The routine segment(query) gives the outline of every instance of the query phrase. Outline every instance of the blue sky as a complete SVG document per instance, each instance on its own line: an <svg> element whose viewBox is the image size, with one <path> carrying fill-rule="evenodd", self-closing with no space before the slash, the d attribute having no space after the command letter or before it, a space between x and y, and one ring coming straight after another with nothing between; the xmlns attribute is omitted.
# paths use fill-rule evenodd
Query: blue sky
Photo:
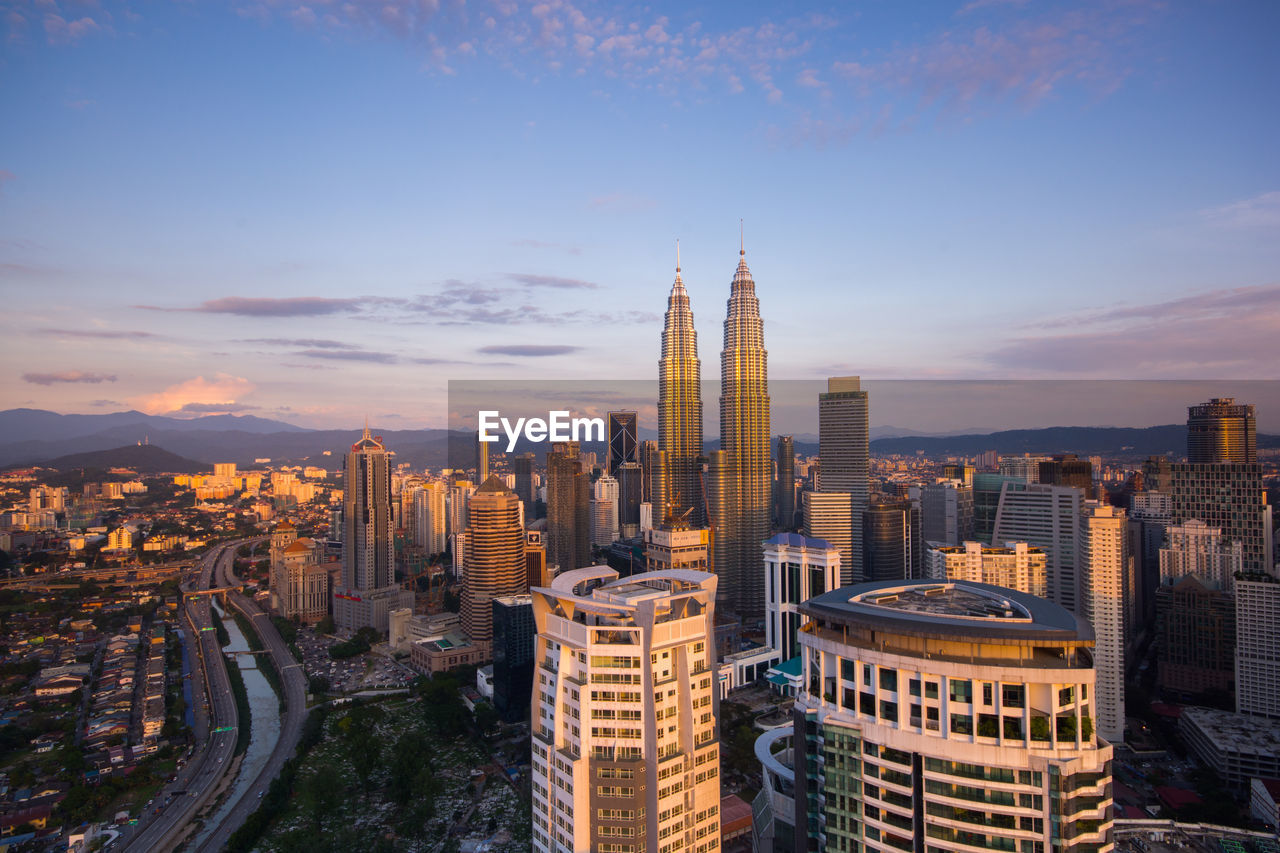
<svg viewBox="0 0 1280 853"><path fill-rule="evenodd" d="M443 426L448 379L652 378L677 237L708 379L718 375L721 324L744 220L747 254L760 296L772 377L802 380L852 372L875 378L1275 378L1280 334L1280 54L1273 49L1280 13L1276 3L1016 2L629 5L580 2L180 3L0 2L0 274L4 404L68 411L245 412L312 426L353 426L368 414L389 427Z"/></svg>

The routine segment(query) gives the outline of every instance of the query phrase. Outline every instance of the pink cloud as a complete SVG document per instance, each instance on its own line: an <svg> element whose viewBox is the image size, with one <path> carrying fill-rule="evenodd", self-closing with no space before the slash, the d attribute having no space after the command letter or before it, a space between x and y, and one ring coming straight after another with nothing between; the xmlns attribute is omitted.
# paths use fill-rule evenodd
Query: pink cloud
<svg viewBox="0 0 1280 853"><path fill-rule="evenodd" d="M211 381L201 376L170 386L159 393L136 398L131 401L137 408L149 414L160 414L179 411L192 404L207 406L231 406L257 389L248 379L218 372Z"/></svg>

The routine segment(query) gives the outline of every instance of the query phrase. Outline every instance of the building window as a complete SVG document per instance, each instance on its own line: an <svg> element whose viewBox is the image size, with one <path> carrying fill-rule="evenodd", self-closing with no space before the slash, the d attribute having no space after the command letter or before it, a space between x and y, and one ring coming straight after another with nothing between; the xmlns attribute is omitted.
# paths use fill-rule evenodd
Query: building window
<svg viewBox="0 0 1280 853"><path fill-rule="evenodd" d="M950 701L955 702L968 703L972 702L971 682L967 680L955 680L953 679L949 681L949 691Z"/></svg>

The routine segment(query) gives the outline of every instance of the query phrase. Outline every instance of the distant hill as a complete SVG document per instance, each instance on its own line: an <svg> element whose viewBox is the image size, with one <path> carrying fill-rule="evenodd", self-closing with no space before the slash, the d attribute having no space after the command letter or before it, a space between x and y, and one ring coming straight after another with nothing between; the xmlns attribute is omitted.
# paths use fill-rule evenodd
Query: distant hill
<svg viewBox="0 0 1280 853"><path fill-rule="evenodd" d="M21 408L0 411L0 433L7 441L16 443L31 440L52 440L82 437L122 428L144 433L149 430L163 431L230 430L255 433L271 433L284 431L303 432L308 430L287 423L248 415L209 415L188 419L150 415L134 410L100 415L61 414L45 410ZM146 434L139 434L135 440L143 440Z"/></svg>
<svg viewBox="0 0 1280 853"><path fill-rule="evenodd" d="M993 450L1001 454L1032 454L1075 453L1082 455L1122 455L1138 457L1167 454L1175 459L1186 454L1187 431L1184 423L1144 428L1089 427L1055 427L1043 429L1013 430L984 434L927 437L919 436L877 439L870 442L871 453L879 455L910 455L923 452L927 456L974 455ZM1280 447L1280 436L1259 434L1258 448Z"/></svg>
<svg viewBox="0 0 1280 853"><path fill-rule="evenodd" d="M134 444L106 450L68 455L47 461L41 466L64 472L80 469L91 469L105 471L111 468L130 468L141 474L177 473L193 474L212 472L213 466L207 463L191 460L154 445L138 445Z"/></svg>

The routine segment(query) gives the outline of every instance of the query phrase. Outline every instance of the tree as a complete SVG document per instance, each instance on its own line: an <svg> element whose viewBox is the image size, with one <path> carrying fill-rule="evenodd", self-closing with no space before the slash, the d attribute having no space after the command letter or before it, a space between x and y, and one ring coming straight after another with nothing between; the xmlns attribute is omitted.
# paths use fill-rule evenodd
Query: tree
<svg viewBox="0 0 1280 853"><path fill-rule="evenodd" d="M492 703L485 701L476 704L474 714L477 727L480 733L486 736L491 734L497 729L500 719L498 712Z"/></svg>
<svg viewBox="0 0 1280 853"><path fill-rule="evenodd" d="M316 627L316 631L321 634L332 634L335 629L335 624L332 616L326 615L317 622Z"/></svg>

